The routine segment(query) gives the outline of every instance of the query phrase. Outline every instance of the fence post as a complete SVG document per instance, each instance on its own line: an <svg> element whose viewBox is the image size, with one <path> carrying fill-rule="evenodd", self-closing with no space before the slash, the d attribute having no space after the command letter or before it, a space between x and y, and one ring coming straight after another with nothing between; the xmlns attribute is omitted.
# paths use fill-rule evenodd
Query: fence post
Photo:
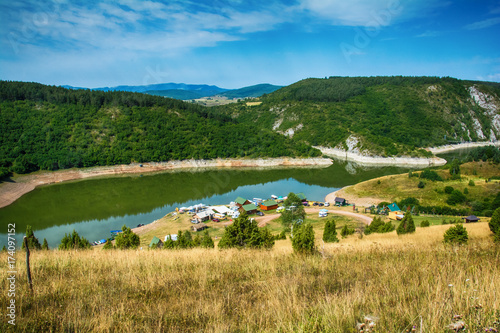
<svg viewBox="0 0 500 333"><path fill-rule="evenodd" d="M27 276L31 292L33 292L31 276L30 268L30 264L29 259L30 253L28 245L27 237L25 235L23 240L26 250L26 258L27 272Z"/></svg>

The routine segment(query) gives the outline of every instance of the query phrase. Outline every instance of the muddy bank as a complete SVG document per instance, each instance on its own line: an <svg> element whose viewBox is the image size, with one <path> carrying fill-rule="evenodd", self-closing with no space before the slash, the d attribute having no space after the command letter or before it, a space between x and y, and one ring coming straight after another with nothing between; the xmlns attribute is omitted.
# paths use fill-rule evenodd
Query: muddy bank
<svg viewBox="0 0 500 333"><path fill-rule="evenodd" d="M16 177L14 181L0 184L0 208L8 206L23 195L33 190L38 186L62 182L66 181L83 179L95 177L128 174L137 174L173 170L211 168L240 168L244 167L255 168L280 167L326 167L332 164L332 160L325 158L262 158L258 159L232 159L198 160L172 161L168 162L135 163L126 165L119 165L78 169L61 170L52 172L44 171Z"/></svg>

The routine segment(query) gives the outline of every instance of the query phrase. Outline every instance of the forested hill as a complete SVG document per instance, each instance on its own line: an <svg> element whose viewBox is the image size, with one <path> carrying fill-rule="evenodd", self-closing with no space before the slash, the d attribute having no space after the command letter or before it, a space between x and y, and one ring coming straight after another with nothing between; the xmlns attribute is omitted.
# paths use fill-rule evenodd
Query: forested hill
<svg viewBox="0 0 500 333"><path fill-rule="evenodd" d="M253 122L236 119L212 109L172 99L131 92L74 90L34 83L0 81L0 175L8 172L25 173L41 169L46 170L137 162L193 159L210 159L218 157L301 156L317 156L321 152L294 139L287 138L269 129L256 128Z"/></svg>
<svg viewBox="0 0 500 333"><path fill-rule="evenodd" d="M247 106L243 103L220 107L221 112L231 115L242 122L255 122L257 126L298 140L314 146L336 147L371 155L391 156L396 155L420 156L430 154L420 148L464 141L493 141L500 137L500 84L496 83L456 80L452 78L422 77L332 77L323 79L306 79L261 97L262 104L258 106Z"/></svg>

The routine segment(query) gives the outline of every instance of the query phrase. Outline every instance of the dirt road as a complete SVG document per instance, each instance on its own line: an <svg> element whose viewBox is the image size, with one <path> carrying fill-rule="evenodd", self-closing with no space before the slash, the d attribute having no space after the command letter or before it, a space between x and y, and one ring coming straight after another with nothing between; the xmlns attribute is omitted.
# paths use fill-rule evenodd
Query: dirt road
<svg viewBox="0 0 500 333"><path fill-rule="evenodd" d="M357 213L342 210L334 209L328 209L328 213L333 214L342 215L352 217L368 225L370 224L373 218L369 216ZM258 223L258 227L264 227L267 223L276 218L280 217L280 213L275 213L277 214L266 215L262 217L257 217L255 218ZM307 214L313 213L319 213L320 208L313 208L309 207L304 209ZM322 209L326 209L328 208L320 207Z"/></svg>

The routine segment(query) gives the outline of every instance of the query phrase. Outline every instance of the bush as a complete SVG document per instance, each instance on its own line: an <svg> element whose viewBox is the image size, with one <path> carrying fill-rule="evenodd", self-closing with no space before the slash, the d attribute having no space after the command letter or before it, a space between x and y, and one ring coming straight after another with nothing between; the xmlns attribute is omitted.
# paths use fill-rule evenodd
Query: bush
<svg viewBox="0 0 500 333"><path fill-rule="evenodd" d="M280 234L275 235L274 238L276 240L286 240L286 233L284 229Z"/></svg>
<svg viewBox="0 0 500 333"><path fill-rule="evenodd" d="M306 223L295 228L292 239L292 246L295 252L301 254L311 254L316 251L315 242L314 232L311 223Z"/></svg>
<svg viewBox="0 0 500 333"><path fill-rule="evenodd" d="M404 217L401 221L396 231L398 235L404 234L411 233L415 232L416 229L415 226L411 213L407 212Z"/></svg>
<svg viewBox="0 0 500 333"><path fill-rule="evenodd" d="M45 237L42 245L41 248L43 250L49 250L48 242L47 241Z"/></svg>
<svg viewBox="0 0 500 333"><path fill-rule="evenodd" d="M422 222L421 220L420 227L428 227L430 226L430 222L427 220L423 220Z"/></svg>
<svg viewBox="0 0 500 333"><path fill-rule="evenodd" d="M59 250L84 249L87 249L91 247L91 246L90 242L83 237L80 237L78 233L74 230L71 234L65 234L65 235L61 241L61 243L59 246Z"/></svg>
<svg viewBox="0 0 500 333"><path fill-rule="evenodd" d="M104 246L103 245L103 250L107 250L114 249L114 247L112 243L111 239L108 239Z"/></svg>
<svg viewBox="0 0 500 333"><path fill-rule="evenodd" d="M323 235L323 241L326 242L339 242L339 240L337 237L336 225L334 220L332 219L331 219L326 222Z"/></svg>
<svg viewBox="0 0 500 333"><path fill-rule="evenodd" d="M489 223L489 227L493 234L494 238L496 242L500 242L500 208L497 208L494 212L491 218Z"/></svg>
<svg viewBox="0 0 500 333"><path fill-rule="evenodd" d="M463 192L465 195L469 194L468 188L464 188Z"/></svg>
<svg viewBox="0 0 500 333"><path fill-rule="evenodd" d="M466 244L468 241L468 235L467 231L463 226L462 224L458 224L452 227L451 227L445 232L444 237L444 243L453 244Z"/></svg>
<svg viewBox="0 0 500 333"><path fill-rule="evenodd" d="M443 181L442 177L437 174L437 172L429 170L424 170L424 171L420 173L420 178L425 179L427 179L433 181Z"/></svg>
<svg viewBox="0 0 500 333"><path fill-rule="evenodd" d="M469 181L468 185L472 187L473 186L475 186L475 182L473 180L469 180Z"/></svg>
<svg viewBox="0 0 500 333"><path fill-rule="evenodd" d="M446 203L450 205L454 205L460 203L462 203L466 201L466 197L465 196L461 191L457 190L453 190L447 200Z"/></svg>
<svg viewBox="0 0 500 333"><path fill-rule="evenodd" d="M419 188L424 188L425 187L425 183L422 181L420 181L417 186Z"/></svg>
<svg viewBox="0 0 500 333"><path fill-rule="evenodd" d="M340 232L342 238L346 238L346 237L355 233L355 229L351 228L350 228L346 225L348 224L344 225Z"/></svg>
<svg viewBox="0 0 500 333"><path fill-rule="evenodd" d="M133 249L137 248L140 244L140 239L138 235L131 231L132 230L124 225L122 228L122 232L118 234L115 238L115 244L116 248L121 249Z"/></svg>
<svg viewBox="0 0 500 333"><path fill-rule="evenodd" d="M451 194L453 192L454 188L451 186L447 186L444 188L444 192L447 194Z"/></svg>
<svg viewBox="0 0 500 333"><path fill-rule="evenodd" d="M28 246L30 250L40 250L41 248L41 246L38 239L35 236L31 226L29 225L27 225L26 232L25 236L26 235ZM25 249L25 244L23 239L22 245L22 249Z"/></svg>

